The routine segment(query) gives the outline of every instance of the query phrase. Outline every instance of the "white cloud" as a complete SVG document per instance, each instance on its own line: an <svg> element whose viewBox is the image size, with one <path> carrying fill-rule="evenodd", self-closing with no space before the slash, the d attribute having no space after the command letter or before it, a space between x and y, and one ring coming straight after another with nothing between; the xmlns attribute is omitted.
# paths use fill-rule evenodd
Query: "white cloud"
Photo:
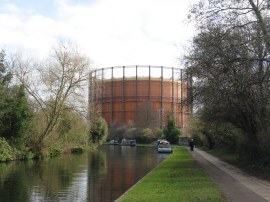
<svg viewBox="0 0 270 202"><path fill-rule="evenodd" d="M41 55L45 55L58 37L66 37L77 43L80 48L89 55L99 67L122 65L142 64L151 65L178 66L177 57L181 56L181 50L174 45L185 44L192 30L187 27L183 27L183 20L186 16L188 5L188 1L170 0L97 0L88 5L79 5L69 4L67 0L57 0L57 17L53 19L46 16L26 13L15 5L9 4L10 9L3 14L0 14L0 25L3 31L0 32L0 45L8 47L21 47Z"/></svg>

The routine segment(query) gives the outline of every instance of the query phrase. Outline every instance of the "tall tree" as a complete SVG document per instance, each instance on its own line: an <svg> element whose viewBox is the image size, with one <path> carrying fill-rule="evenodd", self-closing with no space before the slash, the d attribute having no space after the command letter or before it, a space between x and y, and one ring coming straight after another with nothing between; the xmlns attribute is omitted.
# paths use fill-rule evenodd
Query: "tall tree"
<svg viewBox="0 0 270 202"><path fill-rule="evenodd" d="M179 143L178 142L180 135L180 130L176 127L175 120L173 116L168 116L167 119L167 125L165 129L164 127L164 135L167 141L168 141L173 144Z"/></svg>
<svg viewBox="0 0 270 202"><path fill-rule="evenodd" d="M25 139L28 135L29 134L32 121L32 111L29 106L28 101L28 99L25 90L23 86L14 86L9 88L9 91L5 100L6 106L5 110L4 111L4 117L1 121L3 125L3 127L1 127L1 132L2 136L18 144L23 143Z"/></svg>
<svg viewBox="0 0 270 202"><path fill-rule="evenodd" d="M50 57L45 62L35 63L30 60L25 60L20 57L16 57L13 62L14 68L16 72L16 76L26 89L32 99L33 103L32 103L35 110L41 112L45 118L43 127L38 135L38 139L35 146L35 149L40 150L43 146L45 139L50 136L58 124L63 111L68 108L77 109L81 101L85 98L89 66L89 60L78 51L71 43L59 42L57 47L54 48Z"/></svg>
<svg viewBox="0 0 270 202"><path fill-rule="evenodd" d="M5 98L7 93L7 86L10 82L10 79L12 78L8 78L6 73L7 69L5 63L5 52L2 50L0 53L0 128L3 128L4 126L2 119L4 118L4 111L6 106L5 102ZM3 132L0 132L0 136L1 134Z"/></svg>
<svg viewBox="0 0 270 202"><path fill-rule="evenodd" d="M194 37L193 46L186 60L189 71L194 77L194 90L195 100L201 108L201 117L205 120L216 122L224 123L228 122L243 130L247 136L246 137L252 145L254 154L269 152L267 145L270 141L270 130L269 126L270 116L269 104L270 90L270 73L269 46L268 42L269 36L268 24L267 1L250 1L246 0L242 1L233 0L227 1L202 0L200 3L194 6L192 11L197 20L199 31L198 35Z"/></svg>
<svg viewBox="0 0 270 202"><path fill-rule="evenodd" d="M198 3L193 5L190 11L189 17L195 20L197 26L200 30L207 29L211 26L221 25L226 32L227 33L234 29L253 26L254 24L258 25L258 26L262 33L264 44L269 54L270 51L270 46L269 23L269 14L270 4L268 0L231 0L224 1L222 0L200 0Z"/></svg>
<svg viewBox="0 0 270 202"><path fill-rule="evenodd" d="M12 78L12 74L11 71L8 70L8 66L6 60L6 54L4 50L1 50L0 55L0 86L1 88L6 87L10 84Z"/></svg>
<svg viewBox="0 0 270 202"><path fill-rule="evenodd" d="M24 137L26 136L30 129L32 113L28 103L27 95L25 94L25 90L22 86L16 85L12 85L12 75L10 67L5 57L6 57L5 52L1 50L0 55L0 135L10 141L11 139L15 143L21 143Z"/></svg>

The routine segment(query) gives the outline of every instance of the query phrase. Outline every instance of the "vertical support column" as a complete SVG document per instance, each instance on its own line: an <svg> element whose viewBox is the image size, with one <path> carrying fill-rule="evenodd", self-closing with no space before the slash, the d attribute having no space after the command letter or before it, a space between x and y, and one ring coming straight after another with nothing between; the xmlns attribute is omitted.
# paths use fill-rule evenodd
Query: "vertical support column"
<svg viewBox="0 0 270 202"><path fill-rule="evenodd" d="M190 109L190 113L193 114L193 85L192 74L190 74L189 77L189 89L190 103L189 101Z"/></svg>
<svg viewBox="0 0 270 202"><path fill-rule="evenodd" d="M110 124L114 123L113 122L113 90L114 92L113 87L113 83L114 77L113 79L114 74L113 73L114 69L115 68L111 67L111 93L110 108Z"/></svg>
<svg viewBox="0 0 270 202"><path fill-rule="evenodd" d="M92 78L91 93L91 103L92 101L91 109L89 110L93 111L90 113L94 114L94 116L96 115L98 111L97 106L97 83L96 79L97 81L96 74L97 70L96 70L92 72L92 76L91 80ZM93 75L94 72L94 77Z"/></svg>
<svg viewBox="0 0 270 202"><path fill-rule="evenodd" d="M102 92L102 110L101 108L102 112L102 117L105 118L105 114L104 111L105 111L104 107L105 103L104 96L105 91L104 76L104 68L102 68L102 89L101 87L102 91L101 94Z"/></svg>
<svg viewBox="0 0 270 202"><path fill-rule="evenodd" d="M153 121L151 119L151 111L152 107L151 96L151 66L149 66L148 69L149 69L148 74L149 74L148 77L148 100L150 107L150 109L146 109L147 123L148 121L147 125L151 126L153 123Z"/></svg>
<svg viewBox="0 0 270 202"><path fill-rule="evenodd" d="M88 117L90 120L90 113L92 102L92 89L91 91L93 80L93 75L92 77L93 72L92 71L89 73L89 77L88 90Z"/></svg>
<svg viewBox="0 0 270 202"><path fill-rule="evenodd" d="M190 75L187 75L188 80L187 87L187 92L188 96L187 98L188 102L187 102L189 109L189 113L192 114L193 114L193 85L192 74L188 74Z"/></svg>
<svg viewBox="0 0 270 202"><path fill-rule="evenodd" d="M149 70L148 81L149 82L148 87L148 96L149 94L148 100L151 101L151 66L149 66Z"/></svg>
<svg viewBox="0 0 270 202"><path fill-rule="evenodd" d="M136 92L135 97L136 101L135 99L136 105L136 110L135 117L136 115L135 120L138 118L138 67L136 64Z"/></svg>
<svg viewBox="0 0 270 202"><path fill-rule="evenodd" d="M161 113L160 117L161 115L161 128L163 128L164 124L164 85L163 70L163 66L161 66L161 110L160 115Z"/></svg>
<svg viewBox="0 0 270 202"><path fill-rule="evenodd" d="M176 111L174 110L175 108L175 104L174 91L174 69L172 66L172 115L176 120L175 114L174 112Z"/></svg>
<svg viewBox="0 0 270 202"><path fill-rule="evenodd" d="M181 92L180 96L181 96L180 102L180 106L181 120L181 124L180 122L181 125L180 126L183 130L183 99L184 101L183 96L183 71L181 68L180 73L180 78Z"/></svg>
<svg viewBox="0 0 270 202"><path fill-rule="evenodd" d="M96 106L97 96L97 85L96 87L97 83L96 84L97 80L96 82L97 78L96 74L97 70L95 70L94 72L95 74L93 82L94 83L93 87L94 86L93 92L94 90L93 100Z"/></svg>
<svg viewBox="0 0 270 202"><path fill-rule="evenodd" d="M125 123L125 66L123 66L123 73L122 88L122 122Z"/></svg>
<svg viewBox="0 0 270 202"><path fill-rule="evenodd" d="M89 77L88 92L88 100L89 102L92 101L92 96L91 93L92 95L92 90L91 90L93 79L93 75L92 77L93 72L92 71L89 73Z"/></svg>

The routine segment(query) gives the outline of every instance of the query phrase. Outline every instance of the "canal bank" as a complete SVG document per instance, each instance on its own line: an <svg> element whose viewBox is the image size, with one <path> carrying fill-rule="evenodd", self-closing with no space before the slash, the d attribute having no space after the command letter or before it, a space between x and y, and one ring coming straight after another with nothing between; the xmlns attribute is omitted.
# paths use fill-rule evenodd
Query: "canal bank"
<svg viewBox="0 0 270 202"><path fill-rule="evenodd" d="M173 154L166 159L162 162L135 185L119 198L116 200L117 202L134 201L216 201L225 201L221 194L210 179L206 173L199 168L186 148L180 147L175 147Z"/></svg>

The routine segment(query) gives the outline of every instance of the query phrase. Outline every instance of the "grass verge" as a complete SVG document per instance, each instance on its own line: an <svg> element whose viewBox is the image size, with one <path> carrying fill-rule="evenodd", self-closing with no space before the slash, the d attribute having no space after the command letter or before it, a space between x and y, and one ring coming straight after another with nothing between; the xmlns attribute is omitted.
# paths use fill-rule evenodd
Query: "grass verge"
<svg viewBox="0 0 270 202"><path fill-rule="evenodd" d="M191 202L196 201L211 201L215 202L224 201L226 200L224 199L208 177L207 174L197 167L192 157L189 153L185 148L175 147L172 154L166 159L157 167L151 172L147 175L135 186L117 201L125 202L136 201L144 202L156 201L154 202L163 201L171 201L169 202L178 201L187 201Z"/></svg>
<svg viewBox="0 0 270 202"><path fill-rule="evenodd" d="M214 156L215 156L223 161L224 161L232 165L237 167L250 175L261 179L270 181L270 165L267 163L263 162L263 160L259 160L256 162L244 161L239 160L239 158L236 153L230 152L222 149L216 148L215 149L207 150L205 148L201 148L201 149Z"/></svg>

